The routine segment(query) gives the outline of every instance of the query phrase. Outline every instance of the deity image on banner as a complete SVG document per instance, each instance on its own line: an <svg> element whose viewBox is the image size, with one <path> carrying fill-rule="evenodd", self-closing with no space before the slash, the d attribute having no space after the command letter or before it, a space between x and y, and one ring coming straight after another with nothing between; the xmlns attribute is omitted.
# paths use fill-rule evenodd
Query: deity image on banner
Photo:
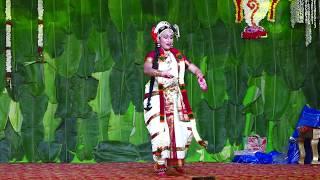
<svg viewBox="0 0 320 180"><path fill-rule="evenodd" d="M277 5L280 0L234 0L234 1L236 8L236 21L237 23L241 23L244 17L248 26L246 26L244 30L241 34L242 39L255 39L266 38L268 33L267 32L263 27L259 25L260 21L264 19L267 15L268 12L268 20L272 22L276 21L275 20L275 9ZM244 11L244 16L243 14Z"/></svg>

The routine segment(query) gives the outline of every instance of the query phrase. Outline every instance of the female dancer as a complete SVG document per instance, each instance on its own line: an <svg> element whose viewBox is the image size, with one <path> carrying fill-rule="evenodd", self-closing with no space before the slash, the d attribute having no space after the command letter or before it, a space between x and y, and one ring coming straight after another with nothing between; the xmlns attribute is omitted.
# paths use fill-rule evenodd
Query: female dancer
<svg viewBox="0 0 320 180"><path fill-rule="evenodd" d="M191 142L193 135L200 145L206 146L206 142L201 139L196 129L195 121L187 96L184 80L185 70L189 70L196 75L199 84L202 90L207 91L207 85L203 75L200 69L189 61L181 52L173 47L173 40L175 35L178 39L180 35L178 25L172 25L165 21L161 21L152 30L151 34L153 39L156 44L155 50L148 53L145 58L144 71L146 75L151 76L151 80L145 85L145 97L144 104L145 110L144 115L145 123L150 134L153 154L153 158L156 163L154 167L155 171L158 175L166 175L167 166L173 166L178 172L183 173L183 165L187 150Z"/></svg>

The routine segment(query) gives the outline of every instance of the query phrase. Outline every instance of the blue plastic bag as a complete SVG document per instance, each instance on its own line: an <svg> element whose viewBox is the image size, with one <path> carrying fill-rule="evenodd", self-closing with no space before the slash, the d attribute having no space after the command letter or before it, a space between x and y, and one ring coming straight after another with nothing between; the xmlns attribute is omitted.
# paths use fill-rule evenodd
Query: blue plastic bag
<svg viewBox="0 0 320 180"><path fill-rule="evenodd" d="M297 164L299 160L299 156L300 157L298 145L295 139L290 139L289 141L288 154L287 152L288 156L288 164Z"/></svg>
<svg viewBox="0 0 320 180"><path fill-rule="evenodd" d="M257 157L250 155L237 155L233 158L232 162L240 163L255 164L259 164L259 159Z"/></svg>

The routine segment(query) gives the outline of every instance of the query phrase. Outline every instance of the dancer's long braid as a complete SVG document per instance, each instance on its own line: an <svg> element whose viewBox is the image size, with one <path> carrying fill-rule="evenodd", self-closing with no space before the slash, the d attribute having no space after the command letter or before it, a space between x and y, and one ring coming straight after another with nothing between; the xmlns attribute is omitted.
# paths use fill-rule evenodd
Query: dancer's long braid
<svg viewBox="0 0 320 180"><path fill-rule="evenodd" d="M154 84L155 80L155 78L153 75L150 80L149 92L148 96L147 105L144 109L147 111L149 111L152 107L150 102L151 100L153 89ZM155 54L152 66L153 69L157 70L158 68L158 60L160 53L160 46L157 42L155 45Z"/></svg>

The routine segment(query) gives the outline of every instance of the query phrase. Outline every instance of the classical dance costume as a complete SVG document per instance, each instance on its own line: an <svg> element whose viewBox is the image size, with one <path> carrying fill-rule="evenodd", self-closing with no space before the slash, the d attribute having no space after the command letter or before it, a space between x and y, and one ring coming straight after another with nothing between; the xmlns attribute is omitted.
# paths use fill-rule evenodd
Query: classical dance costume
<svg viewBox="0 0 320 180"><path fill-rule="evenodd" d="M197 141L202 141L196 130L195 120L189 103L185 87L184 78L186 68L190 62L187 58L180 53L177 49L172 48L166 53L160 48L160 55L158 61L158 71L164 71L168 70L174 76L173 78L155 77L150 103L152 108L149 110L145 110L144 115L145 123L150 134L151 138L153 157L154 160L157 164L159 170L165 170L167 165L172 166L181 166L178 161L183 162L190 144L194 135ZM145 96L144 105L146 107L149 95L150 81L145 85ZM154 61L155 51L151 51L145 58L145 60Z"/></svg>
<svg viewBox="0 0 320 180"><path fill-rule="evenodd" d="M193 137L201 146L206 146L206 142L201 139L197 131L195 121L188 99L184 80L185 70L192 67L195 71L195 67L179 50L172 48L173 42L173 34L178 38L180 35L178 25L171 25L165 21L161 21L157 26L152 28L151 36L156 44L155 50L148 53L145 59L145 73L152 77L145 87L144 110L144 117L145 123L150 135L151 139L153 158L155 162L155 171L160 175L165 173L167 166L174 166L178 172L183 172L182 168L187 151ZM201 75L201 80L205 81Z"/></svg>

